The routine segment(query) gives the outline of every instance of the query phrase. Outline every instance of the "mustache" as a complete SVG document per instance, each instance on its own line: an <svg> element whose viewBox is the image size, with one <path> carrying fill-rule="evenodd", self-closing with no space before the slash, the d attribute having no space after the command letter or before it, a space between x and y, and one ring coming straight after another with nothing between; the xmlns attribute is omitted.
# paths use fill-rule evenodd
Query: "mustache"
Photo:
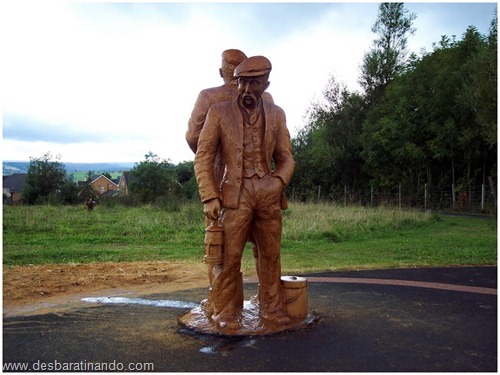
<svg viewBox="0 0 500 375"><path fill-rule="evenodd" d="M243 93L242 96L242 98L247 98L256 99L256 96L254 94L248 93Z"/></svg>

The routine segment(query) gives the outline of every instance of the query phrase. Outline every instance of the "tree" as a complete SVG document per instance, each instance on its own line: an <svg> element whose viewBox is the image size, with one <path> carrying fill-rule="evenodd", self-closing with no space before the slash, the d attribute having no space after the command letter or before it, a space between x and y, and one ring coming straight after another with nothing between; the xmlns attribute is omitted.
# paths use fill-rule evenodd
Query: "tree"
<svg viewBox="0 0 500 375"><path fill-rule="evenodd" d="M361 141L363 149L361 154L365 162L364 169L372 176L372 184L379 187L390 187L395 186L399 183L406 183L410 185L419 185L422 171L425 167L429 152L426 148L427 128L423 126L426 122L428 112L419 100L428 96L421 96L420 88L424 87L421 77L412 72L395 78L387 88L380 103L376 106L372 107L363 126Z"/></svg>
<svg viewBox="0 0 500 375"><path fill-rule="evenodd" d="M497 18L495 17L491 23L489 36L475 51L465 67L466 75L460 97L459 96L460 104L470 109L473 113L478 126L482 135L489 147L494 147L497 143ZM478 36L475 29L468 29L466 36L473 40L477 40Z"/></svg>
<svg viewBox="0 0 500 375"><path fill-rule="evenodd" d="M99 201L99 195L96 191L91 185L93 172L92 171L88 171L86 178L85 183L81 189L78 194L81 201L82 200L87 201L87 200L91 200L95 202Z"/></svg>
<svg viewBox="0 0 500 375"><path fill-rule="evenodd" d="M60 161L52 161L52 155L48 152L39 158L34 157L30 157L30 162L28 167L28 171L23 192L23 198L24 202L30 204L56 202L58 201L58 194L60 194L60 189L67 183L65 166Z"/></svg>
<svg viewBox="0 0 500 375"><path fill-rule="evenodd" d="M185 161L178 164L175 168L176 178L175 178L179 185L182 186L182 195L184 198L191 199L197 197L198 189L194 171L194 161Z"/></svg>
<svg viewBox="0 0 500 375"><path fill-rule="evenodd" d="M438 193L444 197L453 185L465 190L468 186L470 197L475 184L486 183L486 177L496 176L497 155L497 20L493 19L488 36L482 36L473 25L467 29L460 41L443 35L431 53L423 52L422 56L412 55L406 60L406 36L414 32L411 23L415 16L407 14L401 3L381 4L379 17L373 28L378 36L373 49L365 56L362 80L365 90L364 94L351 93L331 79L324 92L324 102L311 105L308 124L292 141L296 163L296 170L291 186L301 199L316 197L320 185L322 197L343 185L366 187L368 180L372 186L391 190L400 184L407 197L413 199L423 192L424 183L437 193L429 192L434 199Z"/></svg>
<svg viewBox="0 0 500 375"><path fill-rule="evenodd" d="M465 33L462 40L455 42L444 36L433 52L413 61L403 74L396 76L386 88L379 103L372 106L363 127L362 140L363 150L362 155L366 163L366 169L379 184L388 186L407 181L416 187L423 179L428 186L470 185L476 178L477 174L483 171L483 177L496 166L496 137L493 141L492 133L496 132L496 121L490 113L496 110L496 88L491 83L496 81L496 58L489 49L497 48L486 44L485 39L472 25Z"/></svg>
<svg viewBox="0 0 500 375"><path fill-rule="evenodd" d="M292 141L296 163L296 169L291 185L292 189L303 198L317 196L317 188L321 185L321 195L325 196L332 193L345 185L355 186L362 181L359 135L364 117L364 100L359 94L349 92L345 86L337 83L332 76L323 92L324 101L313 104L309 111L309 125Z"/></svg>
<svg viewBox="0 0 500 375"><path fill-rule="evenodd" d="M139 195L140 201L144 203L152 203L162 196L167 196L168 191L177 188L173 185L176 184L174 176L174 166L167 160L162 160L155 154L149 151L145 156L145 160L136 164L130 172L133 177L130 187L130 192Z"/></svg>
<svg viewBox="0 0 500 375"><path fill-rule="evenodd" d="M415 13L409 13L404 7L404 3L381 3L379 6L378 17L371 30L377 35L377 39L374 40L372 49L364 55L363 62L361 69L361 76L359 81L365 92L370 102L377 102L380 98L384 90L397 74L401 73L404 69L407 56L407 37L415 33L416 29L411 26L416 17Z"/></svg>
<svg viewBox="0 0 500 375"><path fill-rule="evenodd" d="M72 175L68 176L64 182L59 191L59 201L64 204L75 204L79 202L79 193L77 184L74 181Z"/></svg>

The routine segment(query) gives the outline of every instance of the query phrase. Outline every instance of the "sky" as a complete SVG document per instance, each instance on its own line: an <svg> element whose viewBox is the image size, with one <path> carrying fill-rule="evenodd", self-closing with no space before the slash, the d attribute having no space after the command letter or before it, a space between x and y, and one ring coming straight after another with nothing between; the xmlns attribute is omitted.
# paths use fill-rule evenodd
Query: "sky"
<svg viewBox="0 0 500 375"><path fill-rule="evenodd" d="M194 156L184 139L188 120L199 90L223 84L218 72L221 52L230 48L241 49L247 56L264 55L272 62L269 91L277 104L284 109L292 137L306 125L306 112L312 103L321 99L323 90L331 76L352 91L360 90L358 82L363 55L369 50L375 37L371 29L377 18L378 2L326 3L198 2L194 3L126 2L4 1L0 6L0 106L2 116L1 156L3 161L29 161L30 157L40 157L48 152L63 162L140 162L151 152L174 163L193 160ZM455 36L459 41L469 25L474 25L481 34L487 35L497 3L409 3L404 7L417 15L414 25L418 31L408 39L409 50L418 54L424 49L431 53L433 43L438 42L442 35Z"/></svg>

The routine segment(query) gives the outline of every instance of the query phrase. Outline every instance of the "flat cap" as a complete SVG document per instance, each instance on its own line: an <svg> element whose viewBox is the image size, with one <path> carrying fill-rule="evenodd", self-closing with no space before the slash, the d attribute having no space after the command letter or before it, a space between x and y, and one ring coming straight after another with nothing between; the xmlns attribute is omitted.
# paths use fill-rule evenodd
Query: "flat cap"
<svg viewBox="0 0 500 375"><path fill-rule="evenodd" d="M238 77L242 76L244 77L255 76L259 76L269 74L272 68L271 62L267 58L263 56L253 56L248 58L238 65L234 71L234 77Z"/></svg>
<svg viewBox="0 0 500 375"><path fill-rule="evenodd" d="M236 65L238 65L248 57L241 51L237 49L228 49L223 52L221 56L223 60L232 65L238 66Z"/></svg>

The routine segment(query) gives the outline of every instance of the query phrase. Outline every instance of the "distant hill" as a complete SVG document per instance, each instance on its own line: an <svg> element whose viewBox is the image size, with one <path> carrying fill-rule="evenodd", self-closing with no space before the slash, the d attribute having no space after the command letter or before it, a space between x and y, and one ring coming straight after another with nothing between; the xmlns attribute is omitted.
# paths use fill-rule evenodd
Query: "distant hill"
<svg viewBox="0 0 500 375"><path fill-rule="evenodd" d="M127 171L133 168L135 163L64 163L67 173L82 172L86 172L90 171L103 173L108 172L110 173ZM3 175L11 175L15 173L27 173L29 162L9 161L4 161L2 166L3 168Z"/></svg>
<svg viewBox="0 0 500 375"><path fill-rule="evenodd" d="M66 167L66 171L69 173L74 172L86 172L90 171L103 172L118 172L127 171L133 168L135 163L64 163Z"/></svg>

